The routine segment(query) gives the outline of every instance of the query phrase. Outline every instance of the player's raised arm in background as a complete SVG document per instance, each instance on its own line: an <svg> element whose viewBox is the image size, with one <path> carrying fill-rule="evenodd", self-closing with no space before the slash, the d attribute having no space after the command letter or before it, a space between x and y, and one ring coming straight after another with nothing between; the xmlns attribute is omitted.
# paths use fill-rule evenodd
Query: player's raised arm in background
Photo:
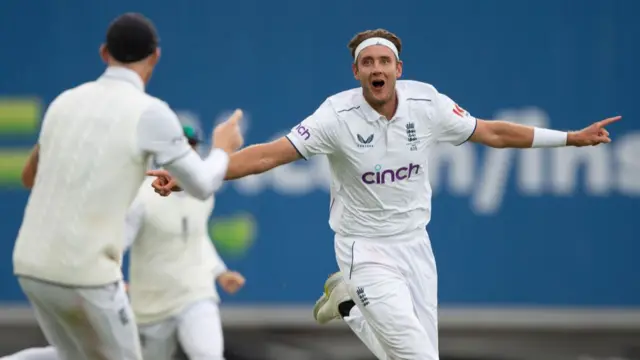
<svg viewBox="0 0 640 360"><path fill-rule="evenodd" d="M250 175L262 173L277 167L297 160L301 158L307 159L312 156L320 154L332 154L337 148L337 118L334 110L328 99L311 115L293 128L289 134L272 142L249 146L231 155L225 179L229 180L241 178ZM180 190L176 185L182 186L180 179L176 179L171 169L166 170L153 170L146 174L158 177L152 185L160 195L167 196L172 191Z"/></svg>
<svg viewBox="0 0 640 360"><path fill-rule="evenodd" d="M140 139L142 150L154 155L157 164L169 171L189 194L201 200L208 199L221 186L228 167L230 154L243 145L243 139L238 124L242 116L242 111L236 110L226 121L215 128L212 137L212 141L215 145L206 158L202 159L188 144L176 115L166 105L164 110L158 108L156 113L141 119L141 126L145 129L139 133L144 137ZM146 119L155 121L142 122Z"/></svg>
<svg viewBox="0 0 640 360"><path fill-rule="evenodd" d="M589 145L593 146L611 142L606 126L621 119L621 116L611 117L595 123L581 130L569 132L533 127L505 121L476 119L445 95L438 93L437 98L439 141L460 144L467 140L496 148L540 148L573 146L580 147Z"/></svg>

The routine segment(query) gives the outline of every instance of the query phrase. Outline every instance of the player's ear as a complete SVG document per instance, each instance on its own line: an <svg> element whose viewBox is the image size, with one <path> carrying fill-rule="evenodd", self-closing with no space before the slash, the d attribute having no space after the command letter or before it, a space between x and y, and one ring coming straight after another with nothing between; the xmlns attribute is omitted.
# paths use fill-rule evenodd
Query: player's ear
<svg viewBox="0 0 640 360"><path fill-rule="evenodd" d="M358 80L359 80L359 75L358 68L356 63L353 63L352 65L352 69L354 76L355 79Z"/></svg>
<svg viewBox="0 0 640 360"><path fill-rule="evenodd" d="M105 44L102 44L99 49L99 54L102 60L106 63L108 63L109 58L109 54Z"/></svg>
<svg viewBox="0 0 640 360"><path fill-rule="evenodd" d="M158 46L158 48L156 48L153 54L151 59L152 61L152 65L156 65L160 58L161 54L161 50Z"/></svg>
<svg viewBox="0 0 640 360"><path fill-rule="evenodd" d="M403 68L403 62L399 60L397 60L396 68L397 66L396 73L396 78L400 78L402 74Z"/></svg>

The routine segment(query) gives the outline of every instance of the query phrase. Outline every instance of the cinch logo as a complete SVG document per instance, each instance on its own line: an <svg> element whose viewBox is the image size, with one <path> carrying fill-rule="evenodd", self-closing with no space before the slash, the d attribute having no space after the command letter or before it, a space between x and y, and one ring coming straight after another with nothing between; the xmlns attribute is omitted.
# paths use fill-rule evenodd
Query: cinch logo
<svg viewBox="0 0 640 360"><path fill-rule="evenodd" d="M409 178L413 175L418 175L420 169L420 165L410 163L407 167L403 167L396 169L389 169L381 170L381 165L375 165L375 172L367 172L362 175L361 180L366 184L381 184L392 183L396 181L404 180Z"/></svg>
<svg viewBox="0 0 640 360"><path fill-rule="evenodd" d="M301 124L299 124L295 129L298 134L306 140L308 140L310 137L310 133L308 129Z"/></svg>

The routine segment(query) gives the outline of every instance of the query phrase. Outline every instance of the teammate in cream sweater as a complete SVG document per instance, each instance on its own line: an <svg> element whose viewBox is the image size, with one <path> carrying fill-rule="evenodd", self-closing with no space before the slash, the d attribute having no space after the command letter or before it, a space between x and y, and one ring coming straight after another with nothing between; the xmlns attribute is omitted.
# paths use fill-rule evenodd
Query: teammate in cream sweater
<svg viewBox="0 0 640 360"><path fill-rule="evenodd" d="M243 142L238 123L243 112L237 110L228 121L215 127L212 143L216 145L205 158L199 156L187 143L178 117L165 102L144 92L160 57L158 34L151 21L140 14L124 14L114 20L107 30L105 43L100 46L100 54L107 67L100 77L63 91L51 103L44 114L38 139L24 167L22 177L24 187L31 189L13 251L13 273L35 313L38 324L48 342L54 345L63 360L142 360L142 354L137 327L122 281L122 258L124 247L125 216L145 178L148 162L151 158L163 168L177 173L186 192L203 200L211 197L222 184L228 165L228 154L238 149Z"/></svg>
<svg viewBox="0 0 640 360"><path fill-rule="evenodd" d="M244 284L245 280L241 274L228 270L215 249L208 235L208 220L214 207L214 198L199 200L185 193L165 198L155 195L149 178L141 187L126 216L125 243L130 250L129 287L129 296L139 331L144 360L172 360L179 343L190 360L210 360L223 359L223 336L218 306L219 298L214 282L218 283L222 289L231 294L237 292ZM27 349L3 359L9 360L60 360L54 346L49 347ZM184 132L191 146L196 147L200 140L193 128L185 127Z"/></svg>

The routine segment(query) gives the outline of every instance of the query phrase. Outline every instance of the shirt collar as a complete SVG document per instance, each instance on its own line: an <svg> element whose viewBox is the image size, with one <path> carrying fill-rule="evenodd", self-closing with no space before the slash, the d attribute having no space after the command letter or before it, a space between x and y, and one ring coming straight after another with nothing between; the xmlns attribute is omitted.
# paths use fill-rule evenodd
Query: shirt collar
<svg viewBox="0 0 640 360"><path fill-rule="evenodd" d="M141 77L134 71L124 67L111 66L106 69L101 78L105 78L119 80L127 82L133 85L141 91L145 91L145 86L143 81Z"/></svg>
<svg viewBox="0 0 640 360"><path fill-rule="evenodd" d="M364 113L366 120L370 122L374 122L380 120L387 121L385 117L372 108L370 104L367 102L362 93L359 93L358 98L358 103L360 110ZM406 101L402 95L402 93L396 86L396 95L398 99L398 106L392 120L403 118L407 117L408 111Z"/></svg>

